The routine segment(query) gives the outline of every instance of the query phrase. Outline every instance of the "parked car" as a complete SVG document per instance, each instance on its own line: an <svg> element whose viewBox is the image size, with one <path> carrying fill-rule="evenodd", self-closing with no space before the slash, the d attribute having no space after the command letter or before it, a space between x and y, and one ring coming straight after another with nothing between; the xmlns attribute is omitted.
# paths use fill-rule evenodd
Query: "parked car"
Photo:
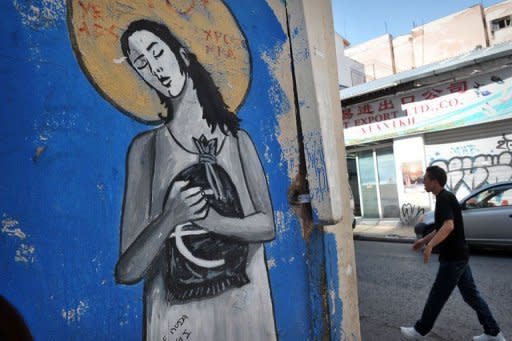
<svg viewBox="0 0 512 341"><path fill-rule="evenodd" d="M461 206L463 218L466 239L469 245L487 246L485 247L495 246L512 247L512 181L506 181L493 184L482 187L474 191L459 202ZM421 237L430 233L434 228L434 210L424 214L423 216L415 227L415 232L417 237Z"/></svg>

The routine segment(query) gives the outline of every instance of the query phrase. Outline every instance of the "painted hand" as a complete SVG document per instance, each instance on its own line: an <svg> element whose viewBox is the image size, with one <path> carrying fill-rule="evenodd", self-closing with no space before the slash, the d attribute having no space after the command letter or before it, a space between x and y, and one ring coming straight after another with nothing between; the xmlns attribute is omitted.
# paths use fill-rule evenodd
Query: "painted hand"
<svg viewBox="0 0 512 341"><path fill-rule="evenodd" d="M206 195L209 195L211 190L204 191L199 187L192 187L185 189L188 185L190 181L176 181L172 186L167 196L164 209L164 213L172 216L173 225L182 224L189 221L204 219L208 213L208 203L206 199Z"/></svg>

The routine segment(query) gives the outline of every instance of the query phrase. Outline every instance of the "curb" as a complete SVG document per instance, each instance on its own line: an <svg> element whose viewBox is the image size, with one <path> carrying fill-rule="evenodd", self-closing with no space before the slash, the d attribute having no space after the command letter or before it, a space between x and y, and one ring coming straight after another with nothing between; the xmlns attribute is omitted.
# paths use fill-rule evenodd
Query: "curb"
<svg viewBox="0 0 512 341"><path fill-rule="evenodd" d="M392 235L386 235L366 234L356 233L352 236L354 240L373 241L385 242L400 243L413 243L417 239L410 237L406 237L390 234Z"/></svg>

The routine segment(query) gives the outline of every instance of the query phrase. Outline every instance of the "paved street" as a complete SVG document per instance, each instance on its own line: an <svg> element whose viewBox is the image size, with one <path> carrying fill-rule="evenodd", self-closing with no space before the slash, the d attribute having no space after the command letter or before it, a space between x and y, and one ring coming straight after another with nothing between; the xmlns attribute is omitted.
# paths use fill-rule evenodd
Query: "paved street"
<svg viewBox="0 0 512 341"><path fill-rule="evenodd" d="M422 254L412 251L409 244L390 243L367 241L355 241L362 340L367 341L400 340L399 326L403 325L411 326L420 315L438 266L437 254L435 254L428 265L423 265ZM478 252L471 255L470 263L476 283L482 295L489 305L507 339L512 339L512 253L500 253ZM471 337L482 332L476 315L470 307L464 303L457 288L445 306L427 340L471 340Z"/></svg>

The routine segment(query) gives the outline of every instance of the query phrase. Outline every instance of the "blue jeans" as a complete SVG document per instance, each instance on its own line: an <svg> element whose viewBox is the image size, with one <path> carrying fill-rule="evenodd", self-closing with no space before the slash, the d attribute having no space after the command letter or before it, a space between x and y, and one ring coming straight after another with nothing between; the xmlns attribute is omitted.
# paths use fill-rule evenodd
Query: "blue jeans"
<svg viewBox="0 0 512 341"><path fill-rule="evenodd" d="M474 282L470 267L467 261L452 261L448 262L441 262L437 274L436 278L426 303L421 318L415 323L415 329L422 335L426 335L432 328L441 310L456 286L457 285L464 300L477 314L480 323L483 327L486 334L495 336L500 332L499 328L491 313L487 304L482 298Z"/></svg>

